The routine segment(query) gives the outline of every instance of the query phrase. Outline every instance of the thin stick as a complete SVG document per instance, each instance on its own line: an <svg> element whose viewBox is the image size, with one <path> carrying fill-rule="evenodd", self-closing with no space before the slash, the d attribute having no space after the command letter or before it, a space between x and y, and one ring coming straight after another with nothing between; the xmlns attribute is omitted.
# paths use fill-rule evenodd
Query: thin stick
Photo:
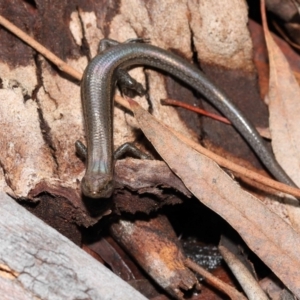
<svg viewBox="0 0 300 300"><path fill-rule="evenodd" d="M81 80L82 76L82 74L74 69L46 48L17 27L2 16L0 14L0 24L18 37L34 49L41 54L55 65L63 72L68 74L74 78Z"/></svg>
<svg viewBox="0 0 300 300"><path fill-rule="evenodd" d="M172 129L172 128L167 127L171 130L184 142L188 144L192 147L198 152L203 154L217 162L220 165L226 168L251 179L262 184L270 187L274 189L294 196L300 198L300 189L289 186L274 180L268 178L257 173L242 167L224 158L217 155L182 135ZM50 60L54 64L62 71L76 79L80 80L82 78L82 74L71 67L64 62L54 54L43 46L37 42L25 33L0 15L0 24L13 33L41 54ZM131 110L130 106L127 101L123 98L119 96L115 96L115 101L129 110Z"/></svg>
<svg viewBox="0 0 300 300"><path fill-rule="evenodd" d="M199 265L190 259L186 259L185 262L184 262L186 266L199 274L204 277L207 282L218 289L226 294L233 300L246 300L247 298L241 293L231 286L227 284L218 278L214 276Z"/></svg>
<svg viewBox="0 0 300 300"><path fill-rule="evenodd" d="M231 125L232 123L226 118L207 111L198 107L195 107L189 104L185 103L184 102L168 98L166 99L161 99L161 104L166 105L178 106L190 111L195 112L202 115L218 121L227 124ZM270 139L270 134L268 134L268 129L260 128L256 127L257 130L261 136L267 139Z"/></svg>
<svg viewBox="0 0 300 300"><path fill-rule="evenodd" d="M263 300L267 300L269 299L253 275L242 261L242 260L235 252L230 249L225 240L224 244L219 244L218 248L223 258L232 272L235 277L240 284L248 299ZM222 243L222 239L221 241L220 243Z"/></svg>
<svg viewBox="0 0 300 300"><path fill-rule="evenodd" d="M186 109L197 113L211 118L218 121L222 122L226 124L231 124L231 122L226 118L209 112L205 110L198 107L194 107L194 106L188 104L181 101L176 100L167 98L168 99L161 99L161 104L165 105L169 105L181 107Z"/></svg>

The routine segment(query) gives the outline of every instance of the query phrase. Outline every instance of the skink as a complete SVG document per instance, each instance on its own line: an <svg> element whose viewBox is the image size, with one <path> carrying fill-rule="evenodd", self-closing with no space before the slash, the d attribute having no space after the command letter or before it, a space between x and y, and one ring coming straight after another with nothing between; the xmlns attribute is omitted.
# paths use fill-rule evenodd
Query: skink
<svg viewBox="0 0 300 300"><path fill-rule="evenodd" d="M264 142L254 127L242 113L220 89L215 85L196 67L177 55L152 45L143 43L118 43L109 39L107 45L111 44L115 45L108 48L91 60L84 74L81 86L83 111L84 115L87 146L86 172L81 183L82 192L85 196L93 198L106 198L111 196L114 187L113 180L114 163L113 156L113 98L117 77L118 70L126 70L136 66L146 66L163 71L177 78L205 96L221 113L227 117L251 146L268 170L278 180L292 186L296 186L277 162L271 152L265 147Z"/></svg>

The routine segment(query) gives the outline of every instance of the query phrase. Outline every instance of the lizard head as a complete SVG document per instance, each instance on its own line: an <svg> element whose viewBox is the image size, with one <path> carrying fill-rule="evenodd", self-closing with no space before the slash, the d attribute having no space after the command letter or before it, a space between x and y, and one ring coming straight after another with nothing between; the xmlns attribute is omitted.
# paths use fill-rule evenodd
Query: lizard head
<svg viewBox="0 0 300 300"><path fill-rule="evenodd" d="M81 188L82 192L86 197L98 199L96 198L108 198L112 195L114 188L113 178L111 176L103 175L90 175L86 174L83 178L81 182Z"/></svg>

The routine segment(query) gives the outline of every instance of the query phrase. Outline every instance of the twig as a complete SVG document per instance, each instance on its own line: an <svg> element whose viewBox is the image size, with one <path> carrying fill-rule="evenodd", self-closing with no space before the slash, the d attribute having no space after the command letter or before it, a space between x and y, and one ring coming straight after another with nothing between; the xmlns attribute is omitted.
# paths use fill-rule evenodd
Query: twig
<svg viewBox="0 0 300 300"><path fill-rule="evenodd" d="M267 300L269 299L255 278L255 274L252 274L251 269L249 270L246 266L251 264L247 261L246 257L239 253L239 249L237 245L232 242L224 236L222 236L218 248L223 258L232 272L236 279L237 279L249 300Z"/></svg>
<svg viewBox="0 0 300 300"><path fill-rule="evenodd" d="M227 124L231 124L231 123L228 119L223 117L209 112L198 107L195 107L186 103L176 100L167 98L169 99L161 99L161 104L166 105L171 105L181 107L186 109L200 114L211 118L224 123Z"/></svg>
<svg viewBox="0 0 300 300"><path fill-rule="evenodd" d="M237 173L277 190L294 196L300 198L300 189L292 187L266 177L233 163L226 159L217 155L198 144L175 131L171 128L169 128L184 142L188 144L200 153L201 153L212 159L222 166ZM54 54L33 39L21 30L0 15L0 24L10 31L18 36L22 40L29 44L33 48L52 62L62 71L71 76L79 80L82 78L82 74L71 67L64 62ZM127 101L123 98L119 96L115 96L116 102L123 106L131 111L130 107Z"/></svg>
<svg viewBox="0 0 300 300"><path fill-rule="evenodd" d="M2 16L0 14L0 24L18 37L50 61L55 65L63 72L68 74L74 78L78 80L81 80L82 76L82 74L74 69L46 48L17 27Z"/></svg>
<svg viewBox="0 0 300 300"><path fill-rule="evenodd" d="M232 123L226 118L207 111L198 107L195 107L184 102L168 98L166 99L161 99L161 104L165 105L169 105L181 107L187 110L192 111L220 122L231 125ZM256 128L257 130L261 136L267 139L271 139L270 136L270 132L269 134L268 129L257 127Z"/></svg>
<svg viewBox="0 0 300 300"><path fill-rule="evenodd" d="M231 286L214 276L199 265L194 262L190 259L186 259L185 261L185 265L205 278L206 281L210 284L226 294L233 300L246 300L246 297Z"/></svg>

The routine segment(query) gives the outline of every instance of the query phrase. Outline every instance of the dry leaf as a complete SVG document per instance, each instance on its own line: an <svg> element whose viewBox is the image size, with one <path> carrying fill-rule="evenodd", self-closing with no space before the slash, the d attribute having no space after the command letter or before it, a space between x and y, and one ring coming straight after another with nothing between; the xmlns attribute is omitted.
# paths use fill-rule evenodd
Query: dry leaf
<svg viewBox="0 0 300 300"><path fill-rule="evenodd" d="M272 147L277 160L283 168L296 184L300 187L300 143L299 145L300 135L299 119L300 111L300 88L287 60L275 42L269 31L267 26L264 8L264 0L261 4L262 11L263 27L268 51L270 68L269 90L266 97L266 101L269 107L269 123L272 140ZM300 207L296 203L292 206L288 204L287 208L289 219L292 225L296 230L300 231ZM288 202L288 198L284 201Z"/></svg>
<svg viewBox="0 0 300 300"><path fill-rule="evenodd" d="M242 250L225 236L222 236L218 247L221 254L222 254L223 258L239 283L247 296L249 300L267 300L269 299L262 289L257 281L256 275L250 263L246 258L244 254L239 251Z"/></svg>
<svg viewBox="0 0 300 300"><path fill-rule="evenodd" d="M283 288L282 284L281 283L278 279L273 276L269 277L266 277L260 281L260 285L265 292L266 292L269 297L269 299L276 300L295 300L295 298L290 292Z"/></svg>
<svg viewBox="0 0 300 300"><path fill-rule="evenodd" d="M263 26L269 55L270 73L269 90L266 101L268 102L270 117L270 128L271 132L273 149L279 162L293 180L300 186L300 129L299 125L300 105L300 88L290 67L289 64L280 49L274 41L269 31L265 22L264 21Z"/></svg>
<svg viewBox="0 0 300 300"><path fill-rule="evenodd" d="M296 231L279 217L268 209L257 199L245 191L211 160L195 151L180 140L168 129L156 120L147 112L142 109L135 102L130 101L135 116L142 130L146 136L175 174L180 177L187 187L200 201L225 219L241 236L247 244L282 281L296 296L300 297L300 254L298 250L300 246L300 237Z"/></svg>

